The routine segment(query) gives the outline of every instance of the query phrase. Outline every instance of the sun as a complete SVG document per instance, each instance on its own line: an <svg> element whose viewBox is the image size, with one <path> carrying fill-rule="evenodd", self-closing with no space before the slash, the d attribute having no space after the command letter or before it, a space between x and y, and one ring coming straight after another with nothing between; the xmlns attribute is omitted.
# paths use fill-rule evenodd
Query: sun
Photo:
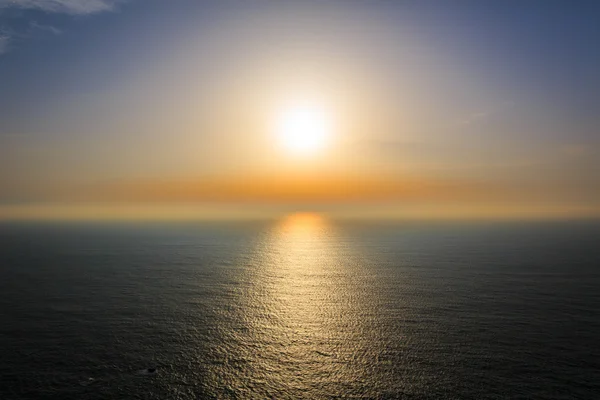
<svg viewBox="0 0 600 400"><path fill-rule="evenodd" d="M306 104L301 105L296 105L285 109L280 113L277 124L276 132L282 145L290 152L302 154L309 154L314 153L322 148L326 145L330 135L331 126L329 118L325 110L316 105Z"/></svg>

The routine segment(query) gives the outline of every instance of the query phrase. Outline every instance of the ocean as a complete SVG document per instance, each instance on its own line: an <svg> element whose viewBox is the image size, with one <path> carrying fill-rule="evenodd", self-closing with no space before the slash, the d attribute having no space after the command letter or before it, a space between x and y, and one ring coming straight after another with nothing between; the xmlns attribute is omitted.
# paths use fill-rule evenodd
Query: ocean
<svg viewBox="0 0 600 400"><path fill-rule="evenodd" d="M0 225L0 400L33 399L593 399L600 398L600 222L553 222L441 223L335 221L316 215L296 215L273 221L162 223L4 223Z"/></svg>

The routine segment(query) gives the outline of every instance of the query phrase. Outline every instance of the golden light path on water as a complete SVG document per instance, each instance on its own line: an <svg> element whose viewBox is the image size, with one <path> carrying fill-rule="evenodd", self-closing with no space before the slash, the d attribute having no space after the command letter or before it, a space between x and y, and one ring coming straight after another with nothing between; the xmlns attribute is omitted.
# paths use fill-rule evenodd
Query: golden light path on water
<svg viewBox="0 0 600 400"><path fill-rule="evenodd" d="M364 265L359 265L359 257L332 223L322 216L315 214L295 214L285 218L269 228L257 239L256 252L244 261L251 264L244 269L243 289L234 295L239 297L239 307L232 312L232 318L241 322L236 334L226 339L225 351L229 366L235 364L236 368L216 368L214 378L224 383L242 398L310 398L312 394L331 396L365 395L365 387L377 392L378 382L372 375L377 366L390 367L380 361L386 347L383 338L379 337L376 309L380 300L368 289L373 287Z"/></svg>

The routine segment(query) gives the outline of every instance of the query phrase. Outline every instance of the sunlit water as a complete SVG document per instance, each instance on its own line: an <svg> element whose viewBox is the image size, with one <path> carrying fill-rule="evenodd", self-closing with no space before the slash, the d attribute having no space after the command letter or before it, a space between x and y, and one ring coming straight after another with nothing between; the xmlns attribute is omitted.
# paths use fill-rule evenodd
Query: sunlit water
<svg viewBox="0 0 600 400"><path fill-rule="evenodd" d="M0 399L42 398L77 399L320 398L596 398L600 390L600 225L591 223L479 224L364 224L335 222L316 215L295 215L275 222L147 225L105 224L17 224L0 226ZM156 375L139 372L156 366Z"/></svg>

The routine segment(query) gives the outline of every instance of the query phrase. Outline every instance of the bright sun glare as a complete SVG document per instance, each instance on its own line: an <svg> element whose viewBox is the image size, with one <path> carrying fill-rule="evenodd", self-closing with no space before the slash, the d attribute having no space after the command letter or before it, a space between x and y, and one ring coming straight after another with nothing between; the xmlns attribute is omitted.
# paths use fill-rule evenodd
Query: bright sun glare
<svg viewBox="0 0 600 400"><path fill-rule="evenodd" d="M296 153L313 153L326 145L330 132L330 122L328 116L324 110L316 106L308 105L289 107L280 114L277 127L277 134L284 147L289 150Z"/></svg>

